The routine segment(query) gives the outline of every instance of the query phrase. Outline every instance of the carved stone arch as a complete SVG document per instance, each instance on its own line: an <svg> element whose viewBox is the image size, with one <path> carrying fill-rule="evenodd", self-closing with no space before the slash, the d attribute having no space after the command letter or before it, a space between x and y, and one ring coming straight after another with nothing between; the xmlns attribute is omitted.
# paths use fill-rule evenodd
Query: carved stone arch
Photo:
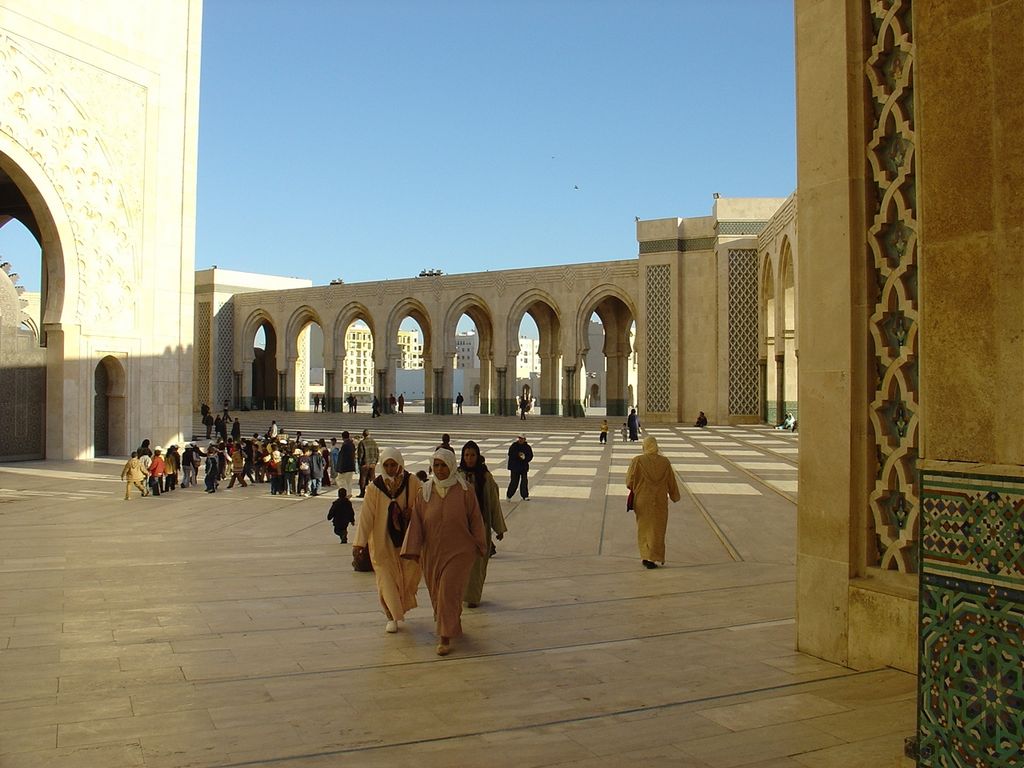
<svg viewBox="0 0 1024 768"><path fill-rule="evenodd" d="M605 284L596 287L586 295L580 304L576 320L576 368L578 381L573 392L569 393L570 398L593 406L597 405L593 399L595 388L598 393L604 392L603 401L609 415L626 416L629 402L629 360L633 350L629 338L632 325L636 319L636 311L631 296L616 285ZM604 342L600 353L604 356L603 364L592 367L585 362L590 355L589 329L590 319L596 312L603 326Z"/></svg>
<svg viewBox="0 0 1024 768"><path fill-rule="evenodd" d="M96 363L94 371L94 405L93 410L94 432L93 446L95 456L124 456L128 454L126 397L127 393L127 376L123 360L113 355L106 355Z"/></svg>
<svg viewBox="0 0 1024 768"><path fill-rule="evenodd" d="M336 357L344 357L346 353L345 338L348 328L355 322L361 320L368 326L372 338L377 341L374 319L367 307L359 302L348 302L336 315L332 330L333 346Z"/></svg>
<svg viewBox="0 0 1024 768"><path fill-rule="evenodd" d="M285 359L288 360L297 353L297 339L300 332L310 323L317 323L323 330L324 324L318 311L308 305L301 305L293 311L287 322L286 328L285 351Z"/></svg>
<svg viewBox="0 0 1024 768"><path fill-rule="evenodd" d="M518 333L519 327L523 316L529 311L543 336L542 319L549 327L553 326L557 336L561 326L561 314L558 308L558 302L547 292L538 288L534 288L520 295L513 304L508 316L506 328L506 342L509 356L519 353ZM546 312L539 317L531 311L535 307L547 308ZM554 340L547 340L551 343L558 343Z"/></svg>
<svg viewBox="0 0 1024 768"><path fill-rule="evenodd" d="M444 337L444 354L446 359L451 355L455 354L454 339L459 319L464 314L469 316L473 321L477 329L478 343L478 355L482 358L488 358L493 354L494 332L493 313L485 299L475 294L464 294L455 300L451 305L445 317L443 329Z"/></svg>
<svg viewBox="0 0 1024 768"><path fill-rule="evenodd" d="M385 359L390 360L400 355L397 339L398 332L402 321L405 317L410 317L418 323L424 336L423 345L425 363L423 367L427 367L426 361L431 356L433 337L429 311L419 300L412 297L406 297L393 306L387 321L387 337L385 347Z"/></svg>
<svg viewBox="0 0 1024 768"><path fill-rule="evenodd" d="M40 321L43 326L54 324L79 324L79 268L73 231L61 198L36 160L10 138L4 131L0 130L0 182L5 177L10 179L24 199L26 207L23 216L14 216L36 237L42 252L41 316Z"/></svg>
<svg viewBox="0 0 1024 768"><path fill-rule="evenodd" d="M279 335L277 324L272 314L267 309L259 308L252 312L239 327L240 335L236 340L235 349L235 362L236 370L241 368L244 364L252 362L252 353L253 341L257 332L265 324L269 325L275 332L275 336Z"/></svg>
<svg viewBox="0 0 1024 768"><path fill-rule="evenodd" d="M607 322L602 314L606 300L611 299L617 300L627 310L632 321L636 321L637 313L633 298L629 293L618 286L610 284L603 284L592 289L580 302L576 320L576 347L578 355L585 356L589 348L589 324L591 315L597 313L607 327Z"/></svg>
<svg viewBox="0 0 1024 768"><path fill-rule="evenodd" d="M506 329L511 377L515 379L515 360L519 350L518 329L524 314L530 314L537 325L540 336L538 353L541 359L540 386L540 409L542 414L558 414L564 402L568 402L567 392L565 397L562 391L561 349L562 317L558 303L551 295L542 289L534 288L520 295L515 301L508 317Z"/></svg>

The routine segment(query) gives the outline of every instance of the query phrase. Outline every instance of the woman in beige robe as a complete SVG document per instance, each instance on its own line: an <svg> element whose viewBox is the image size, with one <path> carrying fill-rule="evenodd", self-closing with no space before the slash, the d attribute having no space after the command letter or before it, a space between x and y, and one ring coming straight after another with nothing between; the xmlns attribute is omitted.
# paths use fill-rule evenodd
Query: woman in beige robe
<svg viewBox="0 0 1024 768"><path fill-rule="evenodd" d="M381 604L387 617L385 631L390 634L398 631L398 622L404 620L406 612L417 606L416 594L422 577L418 562L400 558L400 552L415 500L420 497L421 483L415 476L405 471L403 455L395 448L385 448L379 453L383 472L366 489L363 505L359 512L353 549L368 547L373 566Z"/></svg>
<svg viewBox="0 0 1024 768"><path fill-rule="evenodd" d="M416 499L401 555L405 558L421 560L424 576L435 614L436 630L439 637L437 653L443 656L450 652L450 639L462 636L461 615L463 597L471 571L477 559L487 552L483 520L475 492L462 474L457 472L455 455L451 450L440 448L433 455L433 477L426 482Z"/></svg>
<svg viewBox="0 0 1024 768"><path fill-rule="evenodd" d="M648 435L643 442L643 453L633 458L627 471L626 486L634 493L634 510L637 521L638 545L644 567L652 569L657 567L656 562L665 563L665 538L668 514L668 498L677 503L680 498L675 472L669 460L658 453L658 446L654 437Z"/></svg>
<svg viewBox="0 0 1024 768"><path fill-rule="evenodd" d="M462 448L459 470L465 477L470 487L475 492L482 515L486 537L487 552L476 560L467 584L464 600L469 608L477 608L481 602L483 586L486 578L488 563L492 549L491 532L495 532L497 540L501 541L508 529L501 509L497 484L487 467L478 445L475 441L468 441Z"/></svg>

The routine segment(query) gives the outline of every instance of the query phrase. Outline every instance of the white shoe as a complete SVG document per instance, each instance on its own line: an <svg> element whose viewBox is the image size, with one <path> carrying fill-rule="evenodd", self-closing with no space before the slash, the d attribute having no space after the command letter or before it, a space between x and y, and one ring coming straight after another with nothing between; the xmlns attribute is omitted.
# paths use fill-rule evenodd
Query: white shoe
<svg viewBox="0 0 1024 768"><path fill-rule="evenodd" d="M389 620L386 625L385 630L386 633L396 633L398 630L398 626L396 620Z"/></svg>

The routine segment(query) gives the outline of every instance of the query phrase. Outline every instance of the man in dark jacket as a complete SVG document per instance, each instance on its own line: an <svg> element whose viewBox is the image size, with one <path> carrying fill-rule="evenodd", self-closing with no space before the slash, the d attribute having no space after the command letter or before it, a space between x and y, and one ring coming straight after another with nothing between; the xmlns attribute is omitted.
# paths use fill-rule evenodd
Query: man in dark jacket
<svg viewBox="0 0 1024 768"><path fill-rule="evenodd" d="M325 466L325 462L318 446L314 445L309 461L311 474L310 479L310 496L318 496L323 477Z"/></svg>
<svg viewBox="0 0 1024 768"><path fill-rule="evenodd" d="M533 458L533 452L526 440L525 435L520 434L516 442L512 443L508 451L508 462L507 467L511 473L511 477L506 496L510 501L518 488L523 501L529 500L528 477L529 465Z"/></svg>

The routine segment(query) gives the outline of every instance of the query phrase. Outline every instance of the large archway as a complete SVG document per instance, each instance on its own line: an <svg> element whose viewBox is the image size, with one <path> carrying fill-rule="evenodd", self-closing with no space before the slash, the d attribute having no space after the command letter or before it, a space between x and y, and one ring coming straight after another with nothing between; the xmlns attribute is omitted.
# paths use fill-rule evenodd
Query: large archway
<svg viewBox="0 0 1024 768"><path fill-rule="evenodd" d="M249 402L243 402L243 406L253 410L273 410L279 408L280 378L277 366L277 349L278 345L276 329L268 317L260 315L252 319L245 332L243 344L243 389Z"/></svg>
<svg viewBox="0 0 1024 768"><path fill-rule="evenodd" d="M319 392L323 391L322 373L324 369L323 323L316 311L306 306L297 309L289 321L285 356L286 362L286 390L283 409L290 411L310 411L314 409L313 391L317 390L317 407L319 407ZM314 385L313 379L317 370L321 371L319 386ZM315 348L314 341L319 338L319 347Z"/></svg>
<svg viewBox="0 0 1024 768"><path fill-rule="evenodd" d="M561 323L554 299L539 291L534 291L521 298L509 318L509 375L516 377L511 388L513 399L509 404L510 411L515 413L516 407L514 396L523 394L529 385L529 396L535 401L540 414L557 415L561 409ZM526 314L536 326L535 367L529 355L524 356L524 345L529 346L529 336L520 335L520 327Z"/></svg>
<svg viewBox="0 0 1024 768"><path fill-rule="evenodd" d="M451 413L451 400L444 395L448 391L446 372L450 377L450 370L433 367L432 342L432 330L428 311L422 303L414 299L406 299L395 306L389 317L385 354L383 360L378 356L375 392L385 413L393 409L390 400L404 390L399 384L400 377L414 385L422 375L423 408L426 413ZM399 375L399 370L410 373Z"/></svg>
<svg viewBox="0 0 1024 768"><path fill-rule="evenodd" d="M582 415L586 412L611 416L626 416L632 403L630 376L633 364L633 336L635 332L635 313L623 295L611 288L602 288L585 298L577 323L577 360L572 373L578 378L572 389L574 415Z"/></svg>
<svg viewBox="0 0 1024 768"><path fill-rule="evenodd" d="M21 166L6 152L0 150L0 226L24 226L38 245L38 251L26 256L39 260L39 290L37 298L21 298L25 288L19 285L14 266L2 257L4 275L0 278L0 410L10 415L10 424L0 439L0 459L36 459L45 457L48 445L58 451L63 447L63 432L60 421L63 416L63 387L54 388L55 422L47 421L48 373L49 358L59 361L58 370L62 370L64 354L62 343L56 343L46 351L45 323L59 323L63 315L65 291L63 254L56 226L41 192ZM30 315L25 310L30 304L35 307Z"/></svg>
<svg viewBox="0 0 1024 768"><path fill-rule="evenodd" d="M474 295L466 295L453 302L445 320L447 346L445 359L450 360L453 373L448 395L454 403L462 393L464 410L477 410L482 414L496 413L493 390L493 346L494 334L492 313L482 298Z"/></svg>

